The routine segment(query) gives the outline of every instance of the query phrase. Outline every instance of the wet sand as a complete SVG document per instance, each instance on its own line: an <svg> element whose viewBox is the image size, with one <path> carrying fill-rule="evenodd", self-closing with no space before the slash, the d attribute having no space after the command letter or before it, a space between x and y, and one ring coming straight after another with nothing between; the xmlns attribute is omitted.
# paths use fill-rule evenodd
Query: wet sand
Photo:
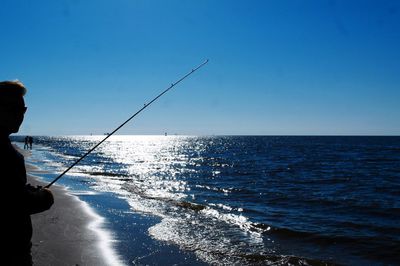
<svg viewBox="0 0 400 266"><path fill-rule="evenodd" d="M87 204L81 201L75 196L68 194L67 190L59 186L55 185L50 188L55 198L55 202L51 209L42 213L36 214L31 216L33 225L32 250L32 254L34 265L121 265L109 245L113 243L108 238L103 236L108 233L101 230L101 218L91 211ZM47 185L37 179L33 174L40 173L41 170L32 165L27 164L28 182L34 185ZM25 157L29 156L30 152L18 149Z"/></svg>

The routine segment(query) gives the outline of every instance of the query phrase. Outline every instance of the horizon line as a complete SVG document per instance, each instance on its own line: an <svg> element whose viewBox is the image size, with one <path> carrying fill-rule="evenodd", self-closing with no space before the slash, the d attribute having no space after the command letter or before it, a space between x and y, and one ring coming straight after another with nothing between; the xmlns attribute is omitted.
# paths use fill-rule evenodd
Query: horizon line
<svg viewBox="0 0 400 266"><path fill-rule="evenodd" d="M396 135L397 134L165 134L167 135L161 134L115 134L112 136L163 136L167 137L170 136L193 137L226 137L230 136L237 137L243 136L266 137L400 137L400 134ZM34 136L38 137L53 136L107 136L107 134L52 134L48 135L38 134L11 134L10 137L13 136L17 137L24 136Z"/></svg>

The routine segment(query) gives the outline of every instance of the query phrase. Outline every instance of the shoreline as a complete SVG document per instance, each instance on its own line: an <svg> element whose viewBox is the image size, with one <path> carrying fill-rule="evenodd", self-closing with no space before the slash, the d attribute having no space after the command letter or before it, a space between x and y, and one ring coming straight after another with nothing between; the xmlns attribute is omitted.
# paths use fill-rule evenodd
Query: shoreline
<svg viewBox="0 0 400 266"><path fill-rule="evenodd" d="M208 264L197 257L194 251L185 250L172 243L153 239L148 232L149 228L161 222L161 217L134 212L128 202L110 193L99 192L88 189L84 185L65 179L58 184L52 185L51 190L55 198L55 202L51 209L42 213L31 215L33 225L32 254L34 265L58 265L63 266L80 265L111 265L184 265L199 266ZM29 184L45 186L55 177L54 173L42 170L40 166L41 162L31 157L31 151L15 145L18 150L26 157L26 165Z"/></svg>
<svg viewBox="0 0 400 266"><path fill-rule="evenodd" d="M34 265L101 265L125 265L112 247L113 243L112 233L104 229L105 219L96 213L88 204L69 192L64 186L54 185L51 188L54 198L54 204L49 210L31 216L33 228L32 245L32 256ZM48 184L41 181L35 173L41 174L41 170L36 166L26 162L27 178L27 182L34 186L38 185L43 186ZM19 152L27 159L30 155L30 151L23 150L16 146Z"/></svg>

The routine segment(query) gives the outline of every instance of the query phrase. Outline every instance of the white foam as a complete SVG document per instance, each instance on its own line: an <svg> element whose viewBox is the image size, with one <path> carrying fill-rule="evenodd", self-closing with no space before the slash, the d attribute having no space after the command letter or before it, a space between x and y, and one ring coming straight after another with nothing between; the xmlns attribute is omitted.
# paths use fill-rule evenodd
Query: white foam
<svg viewBox="0 0 400 266"><path fill-rule="evenodd" d="M99 253L106 265L115 266L124 265L120 257L116 252L113 245L117 241L113 237L111 232L105 229L104 227L106 220L105 218L97 214L89 205L89 204L81 200L75 196L76 200L80 203L81 207L91 218L90 222L88 223L87 228L92 231L97 235L98 239L97 247L99 248Z"/></svg>
<svg viewBox="0 0 400 266"><path fill-rule="evenodd" d="M98 195L99 193L94 191L80 190L70 190L69 193L77 196L84 195Z"/></svg>

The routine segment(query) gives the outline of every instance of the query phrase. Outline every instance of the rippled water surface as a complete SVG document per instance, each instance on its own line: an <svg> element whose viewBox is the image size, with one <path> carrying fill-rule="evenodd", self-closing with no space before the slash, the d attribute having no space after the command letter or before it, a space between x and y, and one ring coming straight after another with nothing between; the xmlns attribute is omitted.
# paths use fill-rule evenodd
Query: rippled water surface
<svg viewBox="0 0 400 266"><path fill-rule="evenodd" d="M284 265L289 263L300 265L322 265L329 263L358 265L373 264L397 264L400 259L400 137L230 137L138 136L113 136L70 172L78 180L85 180L90 187L100 191L111 191L128 202L132 210L160 217L160 222L151 227L148 232L155 239L175 244L183 249L192 251L205 262L221 264L259 264ZM99 141L104 136L76 136L72 137L39 137L36 142L41 145L36 149L51 171L61 171Z"/></svg>

